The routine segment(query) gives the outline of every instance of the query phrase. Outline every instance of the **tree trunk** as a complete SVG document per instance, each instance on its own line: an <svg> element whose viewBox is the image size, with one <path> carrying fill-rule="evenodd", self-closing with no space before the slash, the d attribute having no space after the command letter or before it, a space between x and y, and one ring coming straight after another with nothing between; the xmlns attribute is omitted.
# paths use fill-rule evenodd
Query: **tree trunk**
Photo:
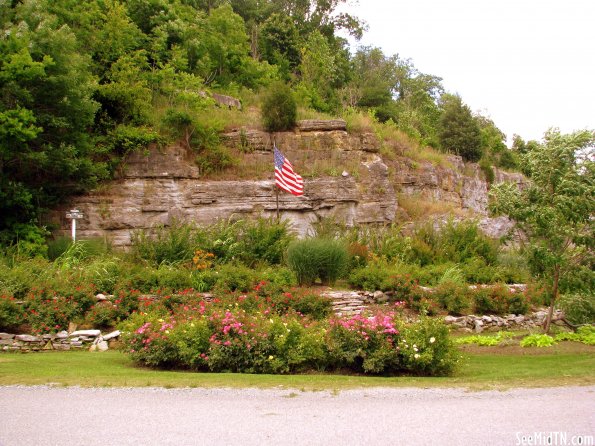
<svg viewBox="0 0 595 446"><path fill-rule="evenodd" d="M544 331L547 335L549 332L553 315L554 307L557 300L558 294L558 289L560 270L560 265L556 265L554 271L554 280L553 284L552 295L549 309L544 326Z"/></svg>

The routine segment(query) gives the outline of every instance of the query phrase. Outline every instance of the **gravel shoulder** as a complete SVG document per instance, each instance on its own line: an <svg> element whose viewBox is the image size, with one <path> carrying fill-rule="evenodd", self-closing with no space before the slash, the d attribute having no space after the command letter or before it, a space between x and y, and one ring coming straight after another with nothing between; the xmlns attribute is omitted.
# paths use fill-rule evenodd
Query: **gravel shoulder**
<svg viewBox="0 0 595 446"><path fill-rule="evenodd" d="M459 389L379 388L326 392L302 392L298 390L120 388L95 388L32 386L7 386L0 389L0 445L155 445L358 445L362 444L451 445L523 445L523 437L560 432L566 434L568 443L573 436L594 436L595 429L595 386L472 392Z"/></svg>

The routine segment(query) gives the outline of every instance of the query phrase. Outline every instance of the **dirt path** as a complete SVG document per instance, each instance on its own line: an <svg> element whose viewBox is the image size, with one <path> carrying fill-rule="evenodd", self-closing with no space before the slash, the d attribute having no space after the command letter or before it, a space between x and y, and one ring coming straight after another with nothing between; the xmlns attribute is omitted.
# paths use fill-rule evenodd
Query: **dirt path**
<svg viewBox="0 0 595 446"><path fill-rule="evenodd" d="M595 433L595 386L581 387L475 392L451 389L368 389L344 391L340 393L281 390L234 389L68 388L8 386L0 388L0 446L53 445L369 445L487 445L570 444L575 436L582 436L583 444L591 444ZM547 443L546 435L551 435L552 442Z"/></svg>

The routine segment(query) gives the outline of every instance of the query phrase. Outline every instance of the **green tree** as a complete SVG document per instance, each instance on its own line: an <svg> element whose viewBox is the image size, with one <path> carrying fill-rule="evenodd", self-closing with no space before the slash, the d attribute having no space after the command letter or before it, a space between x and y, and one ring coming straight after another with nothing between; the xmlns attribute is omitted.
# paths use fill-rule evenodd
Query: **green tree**
<svg viewBox="0 0 595 446"><path fill-rule="evenodd" d="M528 244L528 251L533 271L548 285L551 291L550 306L544 329L548 333L554 308L558 299L560 280L588 257L593 255L595 244L595 159L594 155L595 132L586 130L564 135L554 128L545 134L544 143L521 156L530 180L526 187L520 188L507 182L491 188L491 209L494 213L508 215L525 234Z"/></svg>
<svg viewBox="0 0 595 446"><path fill-rule="evenodd" d="M315 31L309 35L302 51L302 62L300 66L301 78L301 84L308 98L309 106L320 111L329 111L334 108L333 100L335 96L333 86L335 81L336 75L335 57L327 40L320 32Z"/></svg>
<svg viewBox="0 0 595 446"><path fill-rule="evenodd" d="M261 28L259 43L261 56L271 64L278 65L283 76L287 80L289 80L289 76L296 68L300 62L300 37L297 29L294 23L288 16L277 14L272 14L264 23Z"/></svg>
<svg viewBox="0 0 595 446"><path fill-rule="evenodd" d="M481 132L479 126L473 116L469 107L463 103L459 95L443 95L443 112L440 121L439 140L443 150L462 156L464 160L469 161L476 162L482 157L481 144Z"/></svg>
<svg viewBox="0 0 595 446"><path fill-rule="evenodd" d="M62 25L56 16L47 13L46 2L30 0L16 5L12 22L3 23L0 40L0 136L0 216L0 231L5 231L6 241L19 225L36 221L41 208L52 206L65 196L85 190L107 175L106 165L93 162L93 145L88 130L92 125L98 105L92 98L97 83L91 72L91 60L79 51L78 42L69 27Z"/></svg>

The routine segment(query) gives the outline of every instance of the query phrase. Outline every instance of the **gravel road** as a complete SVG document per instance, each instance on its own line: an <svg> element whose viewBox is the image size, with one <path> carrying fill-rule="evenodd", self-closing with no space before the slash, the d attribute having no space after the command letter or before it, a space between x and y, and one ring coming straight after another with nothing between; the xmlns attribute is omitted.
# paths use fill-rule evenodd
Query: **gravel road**
<svg viewBox="0 0 595 446"><path fill-rule="evenodd" d="M82 388L9 386L0 388L0 446L53 445L372 445L492 445L571 444L579 440L591 445L595 431L595 386L472 392L456 389L377 388L343 391L336 394L329 392L301 392L297 390L120 388Z"/></svg>

